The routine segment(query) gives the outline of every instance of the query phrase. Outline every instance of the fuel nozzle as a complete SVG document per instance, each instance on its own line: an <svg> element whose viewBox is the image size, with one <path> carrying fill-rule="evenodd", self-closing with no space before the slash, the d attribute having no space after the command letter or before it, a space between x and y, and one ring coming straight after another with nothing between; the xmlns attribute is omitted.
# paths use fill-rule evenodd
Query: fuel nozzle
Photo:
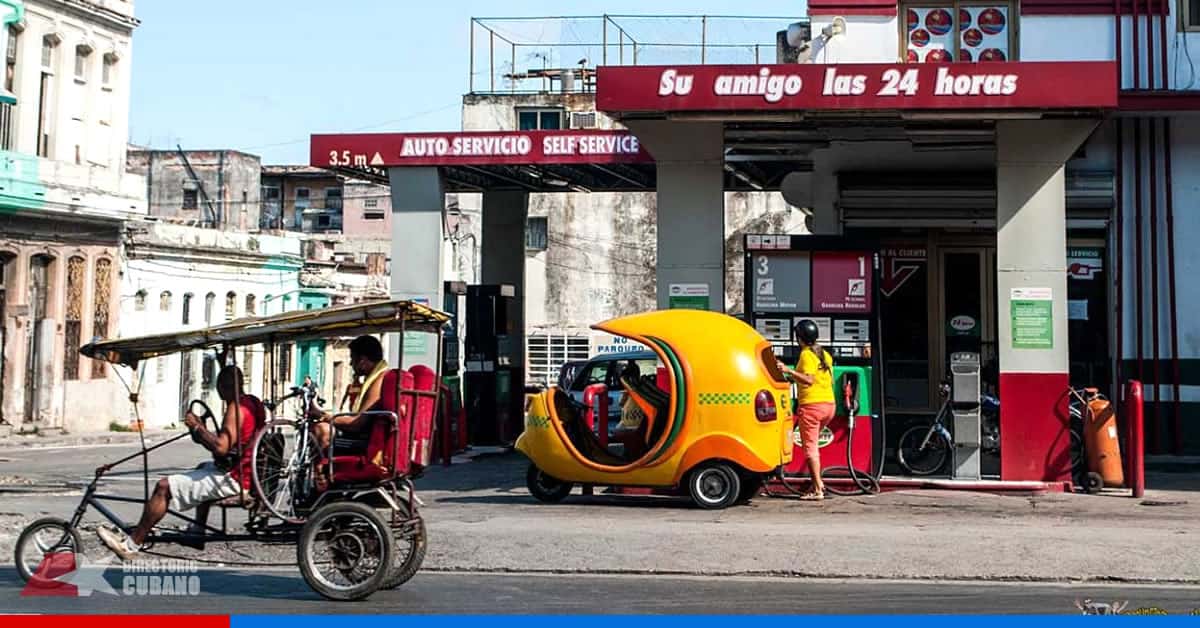
<svg viewBox="0 0 1200 628"><path fill-rule="evenodd" d="M852 373L845 373L842 377L842 382L843 404L847 412L847 418L848 424L852 429L859 409L857 389L858 389L858 379L856 374Z"/></svg>

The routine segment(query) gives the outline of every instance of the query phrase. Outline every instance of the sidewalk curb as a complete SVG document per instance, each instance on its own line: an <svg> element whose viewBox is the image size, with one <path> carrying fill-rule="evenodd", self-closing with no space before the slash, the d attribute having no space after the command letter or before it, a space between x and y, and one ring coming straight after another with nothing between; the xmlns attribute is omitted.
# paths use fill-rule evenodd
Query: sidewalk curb
<svg viewBox="0 0 1200 628"><path fill-rule="evenodd" d="M64 447L75 447L93 445L126 444L140 444L143 435L148 445L179 434L180 430L145 430L140 437L138 432L108 432L71 435L39 436L35 434L31 435L14 435L0 441L0 449L42 449Z"/></svg>

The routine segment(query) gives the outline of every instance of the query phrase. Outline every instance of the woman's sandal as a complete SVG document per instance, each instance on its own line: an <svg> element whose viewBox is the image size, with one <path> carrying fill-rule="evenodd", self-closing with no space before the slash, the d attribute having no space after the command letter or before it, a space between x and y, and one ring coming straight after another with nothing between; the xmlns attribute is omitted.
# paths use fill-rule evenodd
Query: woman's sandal
<svg viewBox="0 0 1200 628"><path fill-rule="evenodd" d="M822 501L824 498L824 494L815 492L808 492L801 495L799 499L803 501Z"/></svg>

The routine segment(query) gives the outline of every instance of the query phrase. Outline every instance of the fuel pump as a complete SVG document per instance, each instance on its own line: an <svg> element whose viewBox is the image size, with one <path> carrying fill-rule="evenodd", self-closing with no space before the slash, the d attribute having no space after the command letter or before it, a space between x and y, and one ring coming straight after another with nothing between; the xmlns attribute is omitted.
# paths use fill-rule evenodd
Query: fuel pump
<svg viewBox="0 0 1200 628"><path fill-rule="evenodd" d="M452 451L460 451L466 448L469 443L465 424L459 420L463 411L463 391L461 369L462 348L463 340L460 332L459 307L460 298L466 294L467 287L465 282L445 281L443 288L443 311L451 316L443 334L443 349L442 380L448 403L449 418L445 423L450 429L449 441L453 444Z"/></svg>
<svg viewBox="0 0 1200 628"><path fill-rule="evenodd" d="M807 318L816 322L821 333L817 342L834 356L833 377L838 410L819 438L823 475L829 493L846 495L878 492L883 465L882 348L878 315L880 265L877 245L846 237L747 235L745 239L746 296L747 322L772 344L777 358L791 365L798 359L798 345L791 331L797 321ZM808 477L808 462L797 448L791 463L779 469L776 482L793 491L792 482ZM852 489L838 488L837 478L850 479Z"/></svg>
<svg viewBox="0 0 1200 628"><path fill-rule="evenodd" d="M513 285L473 285L466 288L466 344L464 394L471 444L507 446L514 442L523 425L523 366L517 358L515 343L520 341L523 330L514 329L519 302Z"/></svg>

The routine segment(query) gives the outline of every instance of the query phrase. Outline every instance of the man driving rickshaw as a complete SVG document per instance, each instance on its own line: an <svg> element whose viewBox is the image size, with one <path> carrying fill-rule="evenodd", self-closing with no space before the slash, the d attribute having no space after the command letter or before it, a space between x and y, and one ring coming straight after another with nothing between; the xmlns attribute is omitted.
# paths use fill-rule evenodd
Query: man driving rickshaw
<svg viewBox="0 0 1200 628"><path fill-rule="evenodd" d="M101 527L96 532L105 545L123 560L130 560L139 552L153 529L165 516L169 507L177 512L197 509L196 520L189 528L189 533L202 537L210 506L216 501L240 495L251 488L251 449L249 445L259 427L266 422L265 406L258 397L244 392L243 372L237 366L226 366L219 373L216 384L218 395L225 404L221 429L215 434L204 426L203 419L188 409L183 421L196 442L212 453L213 459L186 473L169 475L159 480L151 496L144 506L140 521L131 535ZM179 541L185 545L203 550L203 542Z"/></svg>

